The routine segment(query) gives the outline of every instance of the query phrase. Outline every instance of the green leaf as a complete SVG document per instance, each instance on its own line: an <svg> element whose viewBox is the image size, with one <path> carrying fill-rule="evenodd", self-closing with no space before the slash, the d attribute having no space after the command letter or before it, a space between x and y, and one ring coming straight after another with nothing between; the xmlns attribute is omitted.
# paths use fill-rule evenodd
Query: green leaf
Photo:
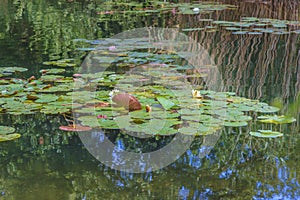
<svg viewBox="0 0 300 200"><path fill-rule="evenodd" d="M174 103L170 100L167 99L163 97L158 97L156 98L165 110L169 110L171 108L176 104Z"/></svg>
<svg viewBox="0 0 300 200"><path fill-rule="evenodd" d="M122 129L130 126L130 122L131 118L127 115L123 116L118 116L115 118L114 119L114 120L120 129Z"/></svg>
<svg viewBox="0 0 300 200"><path fill-rule="evenodd" d="M0 126L0 135L3 135L13 133L15 130L15 128L7 126Z"/></svg>
<svg viewBox="0 0 300 200"><path fill-rule="evenodd" d="M136 110L138 111L133 111L129 113L130 117L136 119L151 119L150 113L145 111L146 110Z"/></svg>
<svg viewBox="0 0 300 200"><path fill-rule="evenodd" d="M237 127L246 126L249 124L247 122L243 121L233 121L235 122L231 121L228 121L224 122L224 125L230 127Z"/></svg>
<svg viewBox="0 0 300 200"><path fill-rule="evenodd" d="M264 113L271 113L278 112L279 110L279 108L271 106L267 105L269 104L263 103L259 103L254 107L256 107L255 111L257 112Z"/></svg>
<svg viewBox="0 0 300 200"><path fill-rule="evenodd" d="M270 130L258 130L258 132L250 132L249 134L256 137L267 138L273 138L282 137L283 135L283 133L278 132Z"/></svg>
<svg viewBox="0 0 300 200"><path fill-rule="evenodd" d="M13 133L13 134L4 135L0 135L0 142L3 142L17 139L21 137L21 135L17 133Z"/></svg>
<svg viewBox="0 0 300 200"><path fill-rule="evenodd" d="M38 99L34 102L41 103L47 103L56 101L58 98L59 97L53 94L40 94L42 95L37 95Z"/></svg>
<svg viewBox="0 0 300 200"><path fill-rule="evenodd" d="M190 135L196 135L198 131L198 128L196 127L183 127L177 130L179 131L179 132L183 134Z"/></svg>
<svg viewBox="0 0 300 200"><path fill-rule="evenodd" d="M57 68L54 68L50 69L44 69L40 70L41 73L48 74L58 74L66 72L65 71L65 69Z"/></svg>
<svg viewBox="0 0 300 200"><path fill-rule="evenodd" d="M291 123L296 122L296 119L292 117L288 117L283 115L280 116L275 115L271 116L260 116L258 117L259 121L260 122L265 123L282 124Z"/></svg>

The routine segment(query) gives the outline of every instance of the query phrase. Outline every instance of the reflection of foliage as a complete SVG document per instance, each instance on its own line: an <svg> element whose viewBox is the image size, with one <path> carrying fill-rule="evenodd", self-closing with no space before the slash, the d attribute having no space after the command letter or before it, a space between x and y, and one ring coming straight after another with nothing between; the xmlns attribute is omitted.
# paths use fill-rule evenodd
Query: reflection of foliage
<svg viewBox="0 0 300 200"><path fill-rule="evenodd" d="M299 198L299 178L295 171L299 169L297 161L299 157L299 125L277 126L262 124L252 125L251 130L266 128L287 133L281 140L255 138L243 133L251 131L241 128L228 128L223 132L219 143L209 155L203 159L199 159L200 146L202 142L200 138L195 141L190 150L175 163L162 171L141 175L120 173L108 169L94 160L81 146L78 138L74 135L69 135L58 130L60 118L38 114L24 117L1 115L1 121L16 126L23 137L17 142L1 143L0 150L0 192L4 192L9 199L13 194L17 199L32 198L44 199L46 196L52 199L95 199L102 197L109 199L128 199L139 194L141 199L174 199L185 196L189 198L240 198L249 199L253 197L262 198ZM45 59L40 53L49 54L50 59L55 60L74 56L72 39L106 37L123 30L145 25L174 26L175 22L183 25L194 23L199 24L199 16L175 16L171 18L167 14L160 18L155 15L143 16L127 15L127 19L120 15L106 15L108 19L113 19L115 23L109 21L99 22L102 16L92 16L96 7L102 7L99 2L68 3L64 1L15 1L13 5L8 1L0 1L0 12L2 16L0 38L13 43L20 49L11 51L6 48L1 48L1 55L7 55L6 50L14 60L20 59L33 60L40 63ZM228 32L205 33L199 32L190 32L192 36L209 48L218 64L224 68L223 75L227 87L240 94L254 98L272 98L275 94L284 97L284 102L295 95L300 88L295 73L298 58L294 50L297 46L297 35L274 36L267 35L259 36L233 36ZM226 20L239 21L241 16L254 16L278 18L278 13L286 13L291 11L290 7L297 9L295 1L275 1L270 4L250 4L241 2L237 11L229 11L230 15L225 16ZM299 120L299 97L288 111ZM201 15L201 17L214 17L222 20L223 14L219 12L213 14ZM144 148L151 149L156 142L149 142ZM29 44L33 57L29 57L26 48ZM125 144L134 149L134 139ZM12 64L3 58L6 67ZM289 16L293 21L292 16L283 14L282 17Z"/></svg>

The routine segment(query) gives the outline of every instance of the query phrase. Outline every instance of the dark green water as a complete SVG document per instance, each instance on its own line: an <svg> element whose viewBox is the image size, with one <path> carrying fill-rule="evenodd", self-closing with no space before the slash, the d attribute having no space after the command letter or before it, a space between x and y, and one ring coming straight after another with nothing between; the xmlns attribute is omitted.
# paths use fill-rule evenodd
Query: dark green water
<svg viewBox="0 0 300 200"><path fill-rule="evenodd" d="M298 120L294 123L280 126L285 137L274 139L265 139L250 137L248 133L252 126L264 126L260 124L252 124L243 128L226 128L211 153L201 160L198 156L201 150L196 139L189 150L174 163L158 171L142 174L132 174L116 171L107 167L90 155L76 134L63 132L58 129L64 117L38 114L21 116L0 115L0 124L16 127L22 137L14 141L0 143L0 199L115 199L300 199L300 176L299 157L300 142L299 137L299 98L300 80L299 35L295 33L284 34L236 35L222 28L215 31L194 31L185 33L205 47L213 58L222 76L224 90L235 92L239 95L268 103L281 102L282 109L281 114L290 114ZM18 66L30 69L20 77L27 78L32 75L40 76L39 70L48 67L43 65L44 61L74 58L83 60L87 53L75 49L90 46L73 41L80 38L91 40L110 37L123 31L148 26L179 28L204 27L211 23L200 19L208 19L232 21L239 21L241 17L253 17L297 20L298 6L291 1L285 4L239 3L237 9L211 12L198 15L178 15L171 12L147 13L128 13L116 12L133 8L109 6L100 1L4 1L0 2L0 67ZM104 10L115 10L110 14L100 14ZM67 69L67 74L75 73L76 69ZM38 144L41 136L44 140L44 144ZM294 30L300 29L296 26Z"/></svg>

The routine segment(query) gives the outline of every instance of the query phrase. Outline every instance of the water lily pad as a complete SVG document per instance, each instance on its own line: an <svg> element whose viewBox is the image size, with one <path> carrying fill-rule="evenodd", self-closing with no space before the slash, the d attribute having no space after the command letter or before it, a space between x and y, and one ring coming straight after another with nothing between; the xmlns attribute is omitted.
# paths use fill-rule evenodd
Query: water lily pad
<svg viewBox="0 0 300 200"><path fill-rule="evenodd" d="M48 114L59 114L66 113L70 111L70 108L67 107L63 105L54 105L48 104L50 105L44 105L40 111L41 113Z"/></svg>
<svg viewBox="0 0 300 200"><path fill-rule="evenodd" d="M151 112L150 111L150 115L152 118L167 119L176 118L180 116L180 114L176 112L166 111L159 110L155 111L155 110Z"/></svg>
<svg viewBox="0 0 300 200"><path fill-rule="evenodd" d="M162 97L157 97L157 99L162 106L165 110L168 110L174 106L175 104L174 102L166 98Z"/></svg>
<svg viewBox="0 0 300 200"><path fill-rule="evenodd" d="M191 115L198 116L204 113L203 112L203 111L199 109L183 109L179 110L179 113L182 115Z"/></svg>
<svg viewBox="0 0 300 200"><path fill-rule="evenodd" d="M17 133L13 133L15 132L15 128L7 126L0 126L0 142L8 141L13 140L19 138L20 138L21 135Z"/></svg>
<svg viewBox="0 0 300 200"><path fill-rule="evenodd" d="M265 123L282 124L291 123L296 122L296 119L292 117L288 117L283 115L280 116L275 115L271 116L260 116L258 117L259 121L260 122Z"/></svg>
<svg viewBox="0 0 300 200"><path fill-rule="evenodd" d="M27 70L29 69L22 67L4 67L6 68L2 68L1 67L0 72L8 73L21 72L29 71Z"/></svg>
<svg viewBox="0 0 300 200"><path fill-rule="evenodd" d="M58 98L58 96L51 94L43 94L39 95L36 95L38 99L34 102L41 103L47 103L56 101Z"/></svg>
<svg viewBox="0 0 300 200"><path fill-rule="evenodd" d="M74 59L60 59L62 60L51 61L43 62L44 65L50 65L62 67L74 67L77 65L74 63Z"/></svg>
<svg viewBox="0 0 300 200"><path fill-rule="evenodd" d="M270 130L258 130L258 132L250 132L249 134L256 137L267 138L273 138L282 137L283 135L283 133L278 132Z"/></svg>
<svg viewBox="0 0 300 200"><path fill-rule="evenodd" d="M151 119L151 116L149 112L146 112L146 110L141 110L137 111L130 112L130 114L129 114L131 118L140 119Z"/></svg>
<svg viewBox="0 0 300 200"><path fill-rule="evenodd" d="M247 122L243 121L225 121L224 124L224 126L233 127L237 127L246 126L249 124Z"/></svg>
<svg viewBox="0 0 300 200"><path fill-rule="evenodd" d="M114 120L117 124L120 129L122 129L130 126L130 122L131 118L127 115L123 116L118 116L114 118Z"/></svg>
<svg viewBox="0 0 300 200"><path fill-rule="evenodd" d="M17 139L21 137L21 135L17 133L11 133L13 134L1 135L0 133L0 142L10 141L13 140Z"/></svg>
<svg viewBox="0 0 300 200"><path fill-rule="evenodd" d="M92 128L87 126L75 125L69 125L67 126L60 126L59 129L65 131L79 132L92 130Z"/></svg>
<svg viewBox="0 0 300 200"><path fill-rule="evenodd" d="M46 74L60 74L65 72L65 69L57 68L52 68L50 69L44 69L40 70L41 73Z"/></svg>
<svg viewBox="0 0 300 200"><path fill-rule="evenodd" d="M272 106L267 105L269 104L262 103L258 103L257 105L256 103L256 107L255 111L262 113L271 113L278 112L279 110L279 108Z"/></svg>
<svg viewBox="0 0 300 200"><path fill-rule="evenodd" d="M63 79L64 77L65 76L57 75L43 75L40 79L41 81L46 82L54 82L60 79Z"/></svg>
<svg viewBox="0 0 300 200"><path fill-rule="evenodd" d="M206 29L204 28L200 28L202 27L198 28L188 28L182 29L183 32L196 31L200 31Z"/></svg>
<svg viewBox="0 0 300 200"><path fill-rule="evenodd" d="M44 87L40 88L37 90L32 90L37 92L40 93L52 93L65 92L69 92L73 90L74 86L73 84L61 84L57 85L49 87Z"/></svg>
<svg viewBox="0 0 300 200"><path fill-rule="evenodd" d="M173 135L178 133L178 130L168 127L165 127L161 129L161 131L160 129L156 135L164 136L168 136Z"/></svg>
<svg viewBox="0 0 300 200"><path fill-rule="evenodd" d="M237 31L241 30L241 28L235 27L227 27L224 29L232 31Z"/></svg>
<svg viewBox="0 0 300 200"><path fill-rule="evenodd" d="M247 31L235 31L237 32L232 32L232 34L237 35L244 35L248 33Z"/></svg>
<svg viewBox="0 0 300 200"><path fill-rule="evenodd" d="M180 117L182 118L180 119L187 121L191 121L200 122L201 121L200 116L190 115L185 115Z"/></svg>
<svg viewBox="0 0 300 200"><path fill-rule="evenodd" d="M107 119L99 119L98 122L98 127L105 129L120 129L120 127L116 121ZM86 123L85 121L84 123Z"/></svg>
<svg viewBox="0 0 300 200"><path fill-rule="evenodd" d="M15 132L15 128L7 126L0 126L0 135L10 134L11 133Z"/></svg>
<svg viewBox="0 0 300 200"><path fill-rule="evenodd" d="M178 128L178 132L183 133L181 134L192 135L196 135L198 131L198 128L196 127L183 127L179 129Z"/></svg>

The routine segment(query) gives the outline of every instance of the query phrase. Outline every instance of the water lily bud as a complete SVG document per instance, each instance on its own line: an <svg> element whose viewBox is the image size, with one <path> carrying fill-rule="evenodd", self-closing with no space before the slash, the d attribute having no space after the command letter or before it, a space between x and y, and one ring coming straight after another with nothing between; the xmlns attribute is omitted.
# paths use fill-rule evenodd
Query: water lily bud
<svg viewBox="0 0 300 200"><path fill-rule="evenodd" d="M148 105L146 105L146 112L151 112L152 110L152 108Z"/></svg>
<svg viewBox="0 0 300 200"><path fill-rule="evenodd" d="M203 98L199 91L197 90L192 90L192 97L194 98L198 98L202 99Z"/></svg>
<svg viewBox="0 0 300 200"><path fill-rule="evenodd" d="M35 76L31 76L28 80L28 82L31 82L32 80L36 80L36 77Z"/></svg>

